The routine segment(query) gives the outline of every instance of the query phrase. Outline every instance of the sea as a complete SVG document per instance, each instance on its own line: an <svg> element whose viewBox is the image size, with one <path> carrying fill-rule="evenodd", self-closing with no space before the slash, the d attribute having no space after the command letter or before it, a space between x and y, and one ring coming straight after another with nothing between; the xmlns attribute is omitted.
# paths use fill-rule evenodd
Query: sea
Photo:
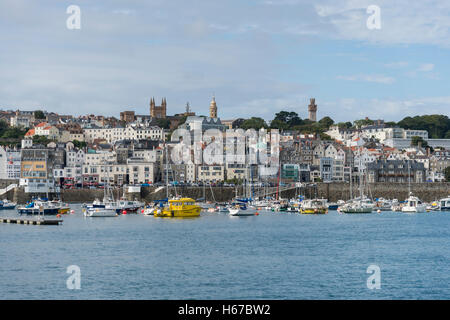
<svg viewBox="0 0 450 320"><path fill-rule="evenodd" d="M295 213L259 211L259 215L248 217L232 217L223 213L202 213L200 217L188 219L157 218L140 214L130 214L109 218L84 218L80 205L71 205L75 213L62 216L64 224L57 226L0 224L0 299L332 299L450 299L450 212L435 212L412 214L385 212L369 214L340 214L334 210L325 215L300 215ZM0 216L17 216L16 210L1 211Z"/></svg>

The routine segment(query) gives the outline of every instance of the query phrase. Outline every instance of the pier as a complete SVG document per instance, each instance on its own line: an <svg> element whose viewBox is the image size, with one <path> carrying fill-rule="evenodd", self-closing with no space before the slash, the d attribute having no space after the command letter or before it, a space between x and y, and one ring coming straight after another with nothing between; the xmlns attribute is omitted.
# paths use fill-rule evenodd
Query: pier
<svg viewBox="0 0 450 320"><path fill-rule="evenodd" d="M57 225L62 224L63 220L61 219L51 219L39 218L35 219L16 217L13 218L9 217L1 217L0 219L0 223L20 224L37 225Z"/></svg>

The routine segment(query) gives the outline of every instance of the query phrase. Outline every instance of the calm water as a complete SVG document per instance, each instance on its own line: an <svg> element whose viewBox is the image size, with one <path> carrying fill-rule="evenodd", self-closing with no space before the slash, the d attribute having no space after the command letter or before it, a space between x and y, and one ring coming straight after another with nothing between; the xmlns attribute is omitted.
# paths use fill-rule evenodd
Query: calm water
<svg viewBox="0 0 450 320"><path fill-rule="evenodd" d="M409 215L390 212L362 215L339 215L335 211L323 216L302 216L295 214L264 212L254 217L230 217L224 214L203 213L198 219L158 219L151 216L129 215L112 218L83 218L79 205L74 207L77 213L65 216L62 226L37 226L0 224L0 299L394 299L450 299L450 213L438 212ZM366 269L371 263L381 267L381 290L368 290L366 283L368 276ZM66 268L70 265L78 265L81 270L81 290L69 290L66 286L67 275ZM0 213L5 216L17 215L14 211Z"/></svg>

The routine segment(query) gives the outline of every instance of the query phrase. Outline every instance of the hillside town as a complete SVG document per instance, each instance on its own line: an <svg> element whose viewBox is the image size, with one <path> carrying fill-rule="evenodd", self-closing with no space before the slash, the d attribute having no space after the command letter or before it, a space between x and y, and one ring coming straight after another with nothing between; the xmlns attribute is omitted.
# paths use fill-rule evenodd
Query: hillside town
<svg viewBox="0 0 450 320"><path fill-rule="evenodd" d="M61 188L98 188L107 183L112 186L135 185L182 184L237 185L245 180L255 183L276 183L277 179L284 183L348 182L352 179L358 179L358 172L364 172L368 183L386 182L399 183L446 182L446 171L450 166L450 139L431 139L427 130L405 129L379 120L371 121L352 127L345 127L330 122L322 134L286 129L280 129L280 148L279 158L280 170L270 177L260 175L258 165L227 162L173 164L164 152L165 146L170 150L178 143L170 140L173 130L179 128L192 132L197 129L203 133L209 129L215 129L222 133L225 142L226 131L244 127L245 119L221 119L218 115L218 106L213 96L209 108L209 116L197 116L188 103L184 113L168 115L167 100L163 98L160 105L156 105L154 97L150 99L149 114L139 115L129 110L121 112L119 118L91 114L78 117L43 111L0 111L0 119L7 124L8 130L23 130L23 138L19 134L20 143L5 143L0 149L0 179L5 187L10 184L20 185L29 193L53 192ZM304 108L308 113L308 123L316 124L318 107L314 99L310 99L310 105ZM209 142L205 139L202 143L204 148Z"/></svg>

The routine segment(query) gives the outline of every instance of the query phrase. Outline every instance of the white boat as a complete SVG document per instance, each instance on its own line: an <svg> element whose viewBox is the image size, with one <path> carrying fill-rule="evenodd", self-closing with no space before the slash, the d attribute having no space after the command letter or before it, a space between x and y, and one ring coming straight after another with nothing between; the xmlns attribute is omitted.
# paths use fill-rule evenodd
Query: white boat
<svg viewBox="0 0 450 320"><path fill-rule="evenodd" d="M449 211L450 209L450 195L449 197L441 199L440 201L439 199L439 206L441 211Z"/></svg>
<svg viewBox="0 0 450 320"><path fill-rule="evenodd" d="M413 195L411 191L411 184L410 167L410 163L408 159L408 184L409 196L405 201L406 203L402 206L401 211L405 213L416 213L425 212L426 210L426 204L422 203L418 197L414 196Z"/></svg>
<svg viewBox="0 0 450 320"><path fill-rule="evenodd" d="M118 215L115 209L109 208L89 208L83 212L86 217L114 217L118 216Z"/></svg>
<svg viewBox="0 0 450 320"><path fill-rule="evenodd" d="M0 201L0 210L4 210L13 209L16 207L16 203L10 201L6 199Z"/></svg>
<svg viewBox="0 0 450 320"><path fill-rule="evenodd" d="M422 203L418 197L414 196L410 192L410 196L406 199L406 204L402 207L401 211L407 213L418 213L425 212L426 210L426 204Z"/></svg>
<svg viewBox="0 0 450 320"><path fill-rule="evenodd" d="M369 204L368 204L363 200L353 200L339 207L338 210L343 213L349 213L347 214L358 213L372 213L374 207Z"/></svg>
<svg viewBox="0 0 450 320"><path fill-rule="evenodd" d="M240 206L234 206L236 207L231 207L228 209L229 211L230 216L253 216L256 214L256 210L248 208L244 210L239 207Z"/></svg>
<svg viewBox="0 0 450 320"><path fill-rule="evenodd" d="M151 207L149 206L145 208L144 208L142 213L145 215L154 215L154 214L157 209L156 205L155 207Z"/></svg>
<svg viewBox="0 0 450 320"><path fill-rule="evenodd" d="M386 211L392 211L393 201L387 199L381 198L376 202L376 204L374 208L375 210Z"/></svg>

